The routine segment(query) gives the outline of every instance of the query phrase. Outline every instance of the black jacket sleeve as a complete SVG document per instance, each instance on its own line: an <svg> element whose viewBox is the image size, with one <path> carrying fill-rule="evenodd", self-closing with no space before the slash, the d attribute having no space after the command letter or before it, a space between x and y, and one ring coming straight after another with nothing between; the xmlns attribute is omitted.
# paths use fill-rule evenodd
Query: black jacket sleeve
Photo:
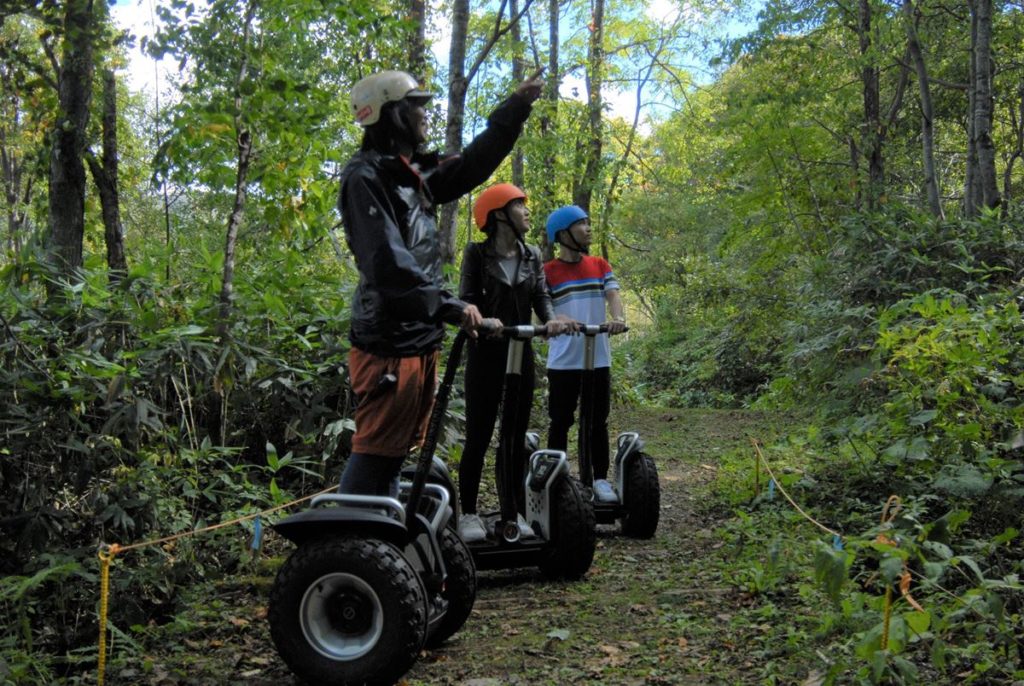
<svg viewBox="0 0 1024 686"><path fill-rule="evenodd" d="M363 278L382 298L381 305L398 320L435 322L440 318L457 321L454 312L461 312L463 305L435 283L420 267L406 246L383 188L373 179L358 173L347 178L342 186L339 201L348 242Z"/></svg>
<svg viewBox="0 0 1024 686"><path fill-rule="evenodd" d="M483 311L483 304L482 264L483 260L482 251L478 243L469 243L465 248L462 262L459 291L459 297L466 302L475 305Z"/></svg>
<svg viewBox="0 0 1024 686"><path fill-rule="evenodd" d="M530 262L534 271L532 280L533 288L531 295L531 303L534 311L543 324L555 318L550 292L547 284L539 249L534 246L528 246L533 256Z"/></svg>
<svg viewBox="0 0 1024 686"><path fill-rule="evenodd" d="M521 132L523 124L529 115L533 105L520 95L513 95L498 106L489 116L487 128L472 140L461 153L442 160L438 168L427 180L433 199L439 204L454 201L486 181L512 149Z"/></svg>

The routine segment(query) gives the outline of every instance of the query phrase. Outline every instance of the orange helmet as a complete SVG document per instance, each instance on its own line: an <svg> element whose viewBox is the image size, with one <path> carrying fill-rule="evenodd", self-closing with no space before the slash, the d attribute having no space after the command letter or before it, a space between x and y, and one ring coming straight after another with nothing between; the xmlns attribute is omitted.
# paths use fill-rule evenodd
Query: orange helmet
<svg viewBox="0 0 1024 686"><path fill-rule="evenodd" d="M500 183L486 189L479 195L474 204L473 211L475 222L479 229L483 229L487 223L488 216L492 211L502 209L514 200L521 199L525 201L527 197L525 193L515 185L507 183Z"/></svg>

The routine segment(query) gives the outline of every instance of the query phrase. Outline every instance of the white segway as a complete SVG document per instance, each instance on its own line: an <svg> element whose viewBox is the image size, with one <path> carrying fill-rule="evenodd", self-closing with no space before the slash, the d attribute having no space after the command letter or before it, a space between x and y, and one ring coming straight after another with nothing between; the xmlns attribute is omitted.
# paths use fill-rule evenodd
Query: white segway
<svg viewBox="0 0 1024 686"><path fill-rule="evenodd" d="M636 538L648 539L653 537L657 529L660 513L660 486L655 462L644 450L644 442L636 431L628 431L619 434L613 461L614 475L610 481L615 492L612 500L592 499L597 523L612 524L619 520L623 534ZM593 394L596 335L608 332L607 324L595 325L583 325L580 330L585 337L584 362L581 385L580 418L578 446L580 461L580 481L593 493L594 479L590 438L593 419Z"/></svg>
<svg viewBox="0 0 1024 686"><path fill-rule="evenodd" d="M583 577L592 564L596 543L594 509L577 480L573 477L564 451L539 449L539 437L531 432L525 437L515 435L525 347L533 337L543 335L546 329L538 325L504 326L499 333L509 339L498 448L500 469L496 479L500 510L482 513L481 518L488 535L486 539L468 544L478 570L536 567L548 578L576 580ZM523 536L518 525L517 494L525 505L523 516L531 530L531 534ZM529 455L524 480L515 479L514 462L524 455Z"/></svg>
<svg viewBox="0 0 1024 686"><path fill-rule="evenodd" d="M299 546L278 572L271 591L268 614L272 639L284 662L302 679L317 686L388 685L395 683L412 665L424 646L434 647L455 633L468 618L476 597L476 577L472 557L459 535L447 525L452 515L449 487L431 482L439 467L433 455L466 335L461 331L454 341L412 481L401 483L400 498L344 494L323 495L313 499L311 508L287 518L273 526L276 531Z"/></svg>

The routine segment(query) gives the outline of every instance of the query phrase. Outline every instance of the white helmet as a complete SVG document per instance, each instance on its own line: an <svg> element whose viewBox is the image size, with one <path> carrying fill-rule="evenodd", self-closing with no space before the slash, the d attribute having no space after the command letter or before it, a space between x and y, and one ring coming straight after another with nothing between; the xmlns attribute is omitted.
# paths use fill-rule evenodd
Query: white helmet
<svg viewBox="0 0 1024 686"><path fill-rule="evenodd" d="M380 112L384 104L406 98L419 98L425 101L433 97L432 93L420 89L419 85L415 78L406 72L389 70L376 73L359 80L352 88L350 97L352 109L356 122L365 127L376 123L379 119Z"/></svg>

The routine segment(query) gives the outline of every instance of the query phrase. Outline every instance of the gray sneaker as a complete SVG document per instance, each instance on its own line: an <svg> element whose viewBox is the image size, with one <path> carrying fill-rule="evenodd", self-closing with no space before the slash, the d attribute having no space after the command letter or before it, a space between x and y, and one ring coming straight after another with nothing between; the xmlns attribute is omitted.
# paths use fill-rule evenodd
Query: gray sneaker
<svg viewBox="0 0 1024 686"><path fill-rule="evenodd" d="M486 532L481 519L477 514L462 514L459 519L458 532L465 543L472 543L482 541L486 539Z"/></svg>
<svg viewBox="0 0 1024 686"><path fill-rule="evenodd" d="M521 514L517 516L517 523L520 533L520 538L536 537L536 534Z"/></svg>
<svg viewBox="0 0 1024 686"><path fill-rule="evenodd" d="M597 479L594 483L594 491L596 499L600 502L618 502L618 497L614 489L608 481L604 479Z"/></svg>

